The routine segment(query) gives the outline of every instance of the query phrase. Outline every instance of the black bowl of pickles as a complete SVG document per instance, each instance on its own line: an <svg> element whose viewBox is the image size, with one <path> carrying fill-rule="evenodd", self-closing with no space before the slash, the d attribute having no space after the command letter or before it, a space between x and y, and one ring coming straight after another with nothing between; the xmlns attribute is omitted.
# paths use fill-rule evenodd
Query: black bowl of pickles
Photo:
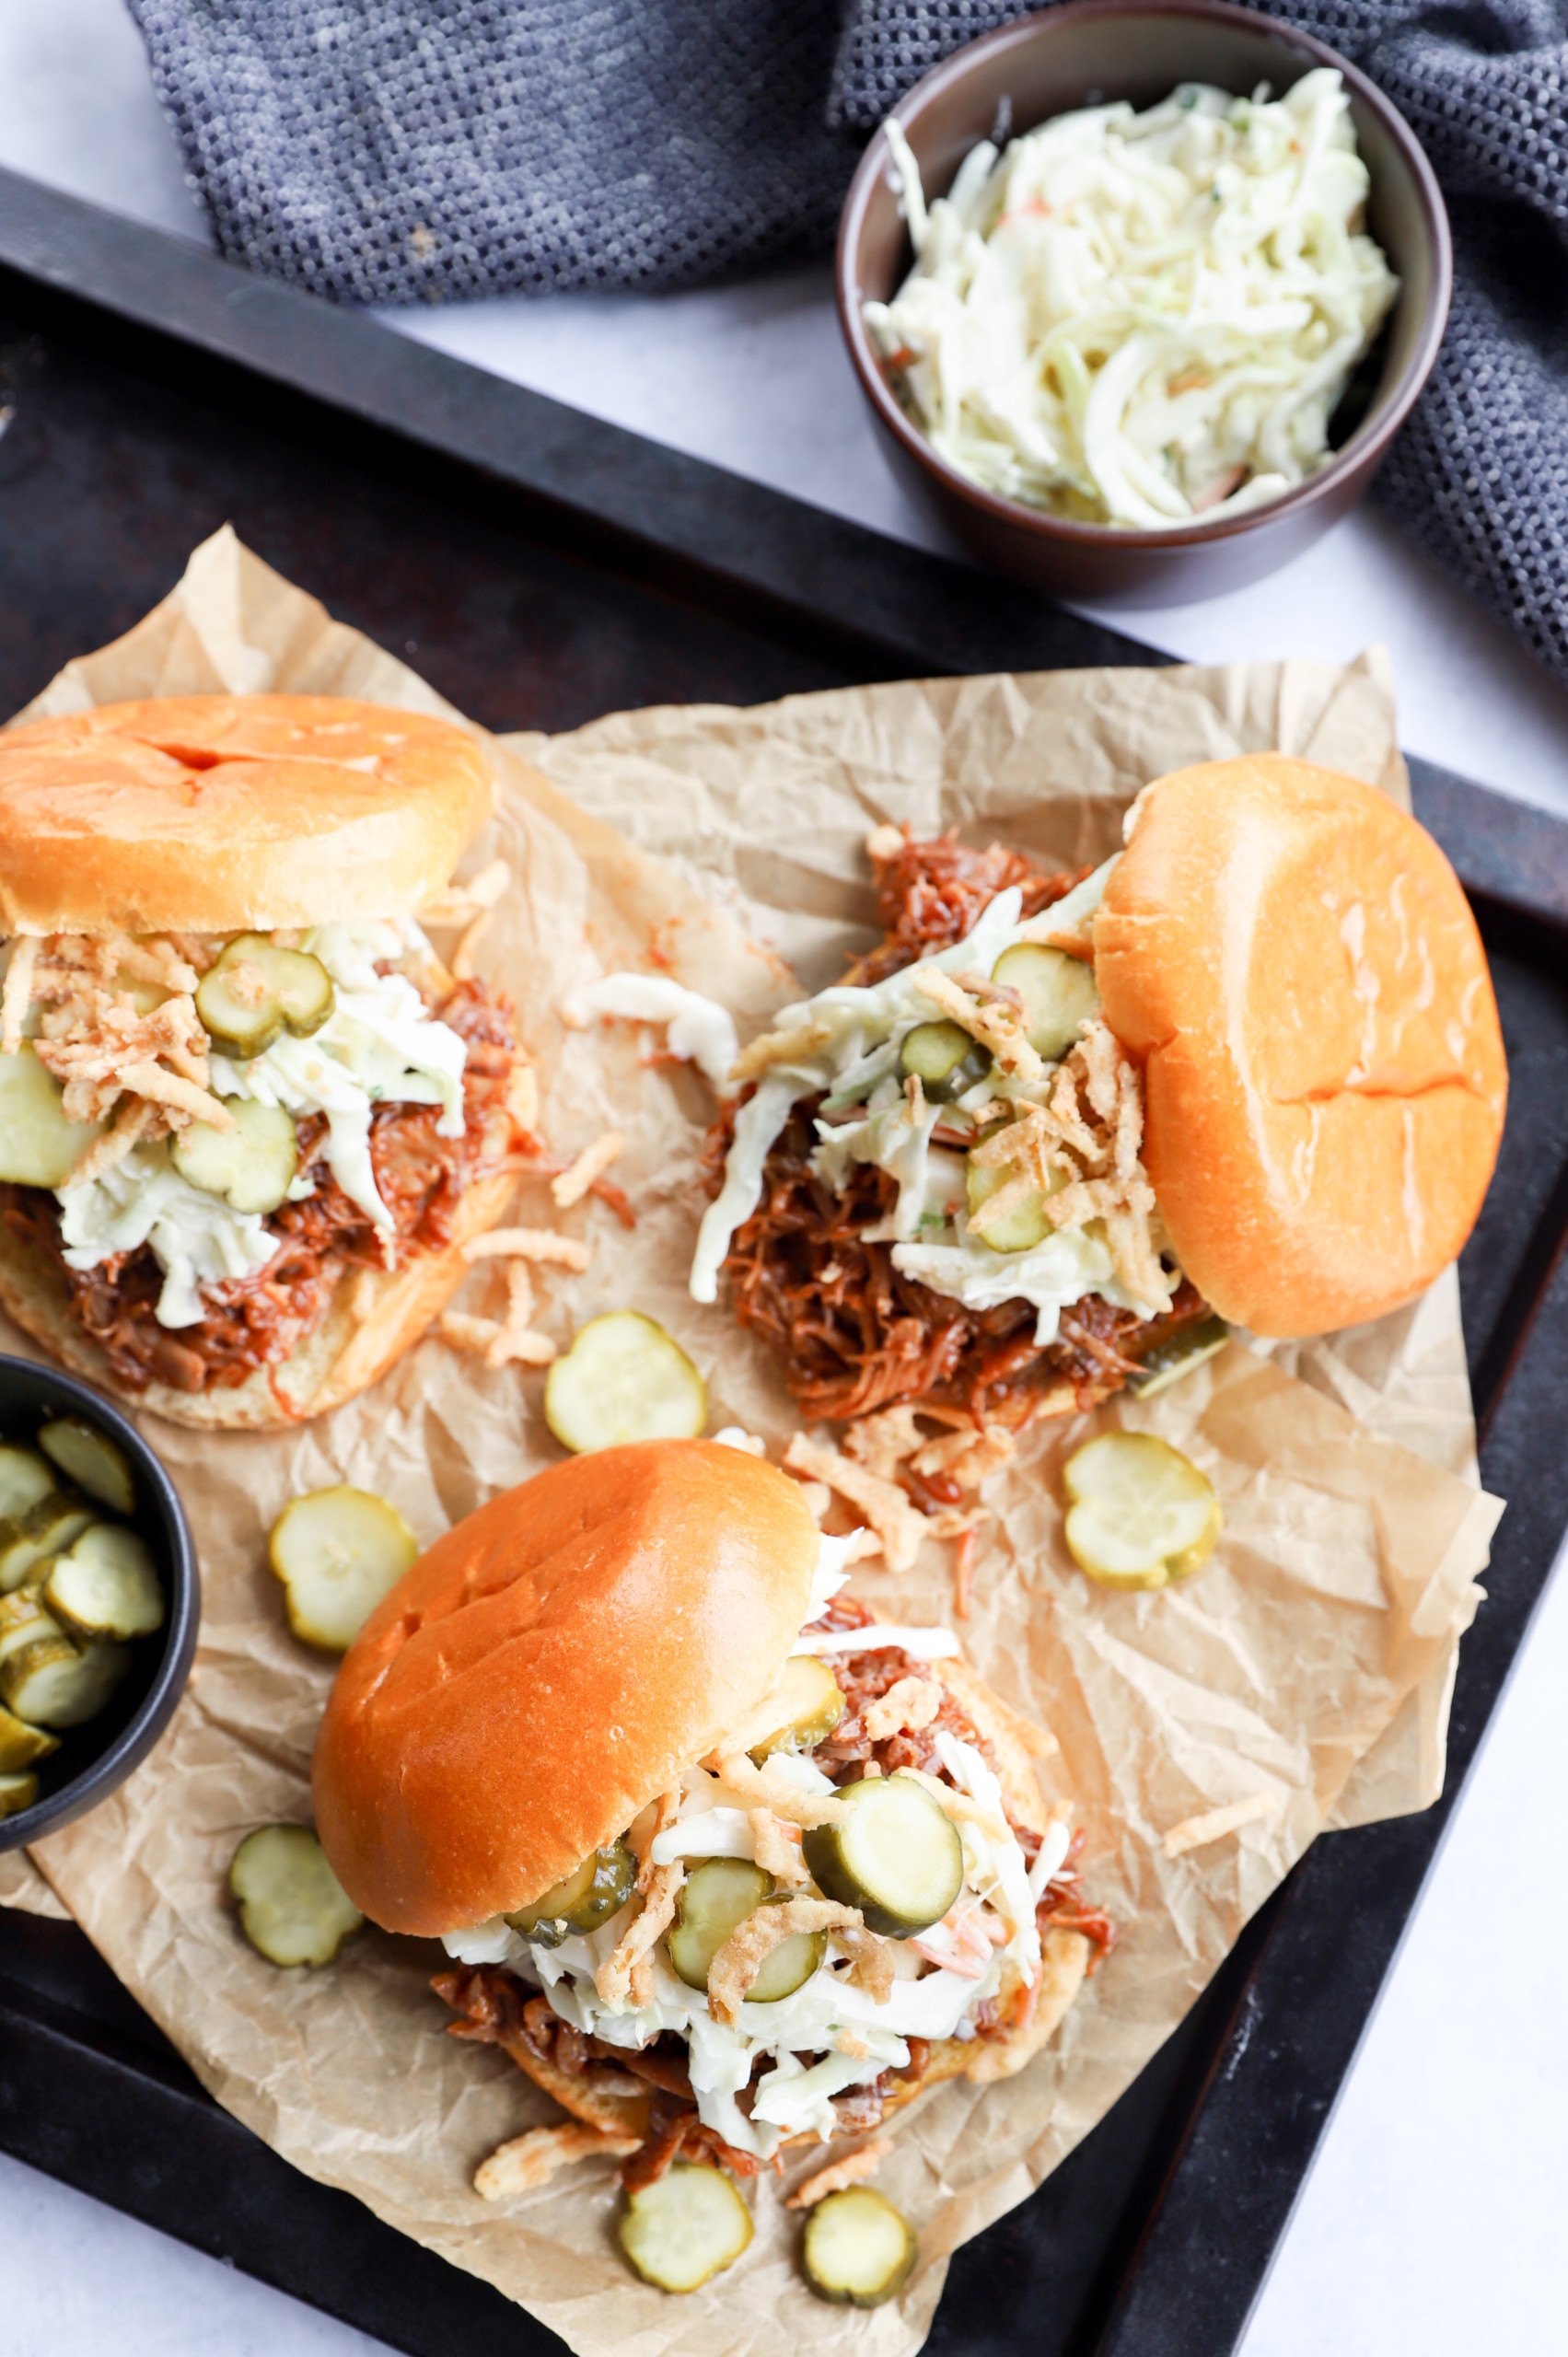
<svg viewBox="0 0 1568 2357"><path fill-rule="evenodd" d="M29 1361L0 1355L0 1851L24 1846L79 1817L118 1786L146 1756L168 1724L189 1676L199 1620L199 1580L190 1533L175 1490L156 1456L123 1415L87 1385Z"/></svg>

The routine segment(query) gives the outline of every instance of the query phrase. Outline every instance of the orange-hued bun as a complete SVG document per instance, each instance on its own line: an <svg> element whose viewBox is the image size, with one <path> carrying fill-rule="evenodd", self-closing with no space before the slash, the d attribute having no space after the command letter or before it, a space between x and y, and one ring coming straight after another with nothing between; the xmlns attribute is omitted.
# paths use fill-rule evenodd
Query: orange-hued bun
<svg viewBox="0 0 1568 2357"><path fill-rule="evenodd" d="M316 1823L329 1860L354 1902L386 1930L433 1936L528 1905L621 1831L761 1700L774 1681L807 1616L820 1537L796 1482L728 1445L685 1440L620 1446L561 1463L491 1502L443 1537L378 1606L343 1662L319 1733L313 1772Z"/></svg>
<svg viewBox="0 0 1568 2357"><path fill-rule="evenodd" d="M327 696L206 695L108 705L0 732L0 934L263 930L412 911L447 884L462 849L494 808L491 772L481 746L456 725L424 714Z"/></svg>
<svg viewBox="0 0 1568 2357"><path fill-rule="evenodd" d="M1096 969L1108 1024L1146 1074L1145 1164L1183 1271L1223 1316L1264 1336L1307 1336L1372 1318L1418 1295L1459 1252L1477 1217L1497 1155L1507 1090L1504 1052L1484 952L1460 885L1433 838L1385 795L1352 778L1282 756L1263 755L1179 771L1145 788L1094 926Z"/></svg>

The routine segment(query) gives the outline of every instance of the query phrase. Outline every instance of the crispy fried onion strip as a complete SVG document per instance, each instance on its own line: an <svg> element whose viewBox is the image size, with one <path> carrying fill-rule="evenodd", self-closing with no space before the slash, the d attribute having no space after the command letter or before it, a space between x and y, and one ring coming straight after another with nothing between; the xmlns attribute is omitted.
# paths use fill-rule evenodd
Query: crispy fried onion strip
<svg viewBox="0 0 1568 2357"><path fill-rule="evenodd" d="M499 1227L469 1238L461 1247L462 1258L470 1264L484 1259L519 1259L543 1265L556 1265L579 1273L587 1269L592 1255L589 1248L575 1240L552 1230L517 1227Z"/></svg>
<svg viewBox="0 0 1568 2357"><path fill-rule="evenodd" d="M560 1209L568 1209L587 1195L594 1183L623 1151L624 1138L621 1132L611 1129L604 1132L577 1155L569 1167L552 1180L552 1195Z"/></svg>
<svg viewBox="0 0 1568 2357"><path fill-rule="evenodd" d="M760 1908L739 1924L715 1954L708 1976L709 2004L715 2018L726 2025L734 2023L739 2007L766 1957L786 1940L800 1934L829 1931L837 1936L863 1929L861 1913L832 1901L810 1898L797 1898Z"/></svg>
<svg viewBox="0 0 1568 2357"><path fill-rule="evenodd" d="M479 2166L473 2178L474 2190L487 2202L497 2202L540 2188L559 2170L587 2157L624 2158L640 2148L641 2138L609 2133L577 2120L533 2129L498 2146Z"/></svg>
<svg viewBox="0 0 1568 2357"><path fill-rule="evenodd" d="M971 1215L970 1225L982 1234L1023 1200L1043 1192L1046 1215L1056 1228L1074 1228L1103 1219L1119 1277L1134 1299L1153 1315L1168 1306L1172 1285L1159 1263L1154 1193L1141 1160L1144 1109L1141 1077L1102 1019L1087 1023L1077 1043L1051 1078L1044 1104L1035 1104L970 1152L977 1168L1006 1167L1016 1174Z"/></svg>
<svg viewBox="0 0 1568 2357"><path fill-rule="evenodd" d="M656 1867L650 1875L641 1910L608 1959L600 1966L594 1979L600 2001L612 2009L621 2008L632 1991L635 1968L646 1958L656 1943L674 1921L678 1896L685 1878L683 1864L678 1860L668 1865Z"/></svg>
<svg viewBox="0 0 1568 2357"><path fill-rule="evenodd" d="M946 1690L935 1678L911 1677L901 1678L868 1706L862 1717L862 1730L874 1742L879 1742L907 1731L916 1731L930 1724L942 1707Z"/></svg>
<svg viewBox="0 0 1568 2357"><path fill-rule="evenodd" d="M889 1570L900 1573L913 1566L923 1539L931 1534L933 1526L895 1482L880 1478L829 1444L799 1432L792 1437L782 1462L785 1469L830 1487L858 1511L879 1539Z"/></svg>
<svg viewBox="0 0 1568 2357"><path fill-rule="evenodd" d="M119 1164L151 1132L157 1118L157 1108L140 1098L121 1108L111 1126L87 1148L70 1170L69 1183L74 1186L87 1183Z"/></svg>
<svg viewBox="0 0 1568 2357"><path fill-rule="evenodd" d="M840 1821L847 1805L836 1796L812 1794L759 1767L743 1753L726 1755L718 1764L722 1782L754 1806L770 1809L777 1817L807 1829Z"/></svg>
<svg viewBox="0 0 1568 2357"><path fill-rule="evenodd" d="M900 1466L912 1457L927 1439L916 1422L914 1410L907 1404L898 1404L853 1422L844 1434L844 1449L874 1477L891 1483Z"/></svg>
<svg viewBox="0 0 1568 2357"><path fill-rule="evenodd" d="M1193 1816L1170 1828L1162 1838L1165 1853L1169 1860L1219 1840L1248 1824L1272 1817L1283 1805L1280 1794L1260 1792L1242 1800Z"/></svg>
<svg viewBox="0 0 1568 2357"><path fill-rule="evenodd" d="M850 1982L865 1992L877 2003L887 2003L896 1980L904 1976L899 1971L900 1955L898 1945L864 1927L858 1929L844 1927L834 1932L835 1942L852 1960Z"/></svg>
<svg viewBox="0 0 1568 2357"><path fill-rule="evenodd" d="M955 1429L931 1436L920 1428L913 1408L901 1403L852 1423L844 1436L844 1450L873 1477L891 1483L899 1469L907 1463L917 1475L947 1474L962 1490L975 1489L1016 1453L1016 1435L999 1424L977 1429L967 1414L958 1419ZM920 1411L935 1421L934 1411Z"/></svg>
<svg viewBox="0 0 1568 2357"><path fill-rule="evenodd" d="M653 1844L662 1831L677 1818L682 1795L681 1789L678 1786L659 1795L651 1805L654 1814L645 1827L631 1843L639 1858L636 1888L639 1894L645 1894L656 1870L652 1855Z"/></svg>
<svg viewBox="0 0 1568 2357"><path fill-rule="evenodd" d="M806 2178L786 2200L784 2207L795 2210L808 2209L830 2194L869 2178L893 2149L891 2138L876 2138Z"/></svg>
<svg viewBox="0 0 1568 2357"><path fill-rule="evenodd" d="M207 1038L193 1007L197 970L165 940L137 943L126 935L96 937L54 935L44 945L24 939L13 950L0 1008L0 1039L7 1051L19 1048L31 1010L40 1009L34 1050L63 1087L63 1110L70 1120L100 1122L126 1096L156 1109L156 1119L143 1118L134 1132L122 1132L111 1148L101 1139L87 1151L94 1157L87 1177L107 1169L142 1138L181 1128L193 1118L227 1129L233 1119L208 1088ZM137 1005L133 990L147 982L170 993L150 1011Z"/></svg>
<svg viewBox="0 0 1568 2357"><path fill-rule="evenodd" d="M205 1086L206 1038L193 1009L197 969L164 939L138 943L126 934L97 937L54 935L44 944L22 939L14 947L0 1014L0 1037L7 1050L19 1046L31 1009L39 1007L37 1051L66 1089L69 1119L99 1120L128 1087L127 1067L166 1059L180 1077ZM146 982L170 994L150 1012L136 1005L134 990Z"/></svg>
<svg viewBox="0 0 1568 2357"><path fill-rule="evenodd" d="M781 1818L775 1812L763 1806L749 1811L756 1864L778 1882L797 1890L808 1887L811 1878L804 1860L800 1828Z"/></svg>
<svg viewBox="0 0 1568 2357"><path fill-rule="evenodd" d="M1028 1041L1021 998L1016 992L971 974L953 976L935 965L922 965L910 977L923 994L991 1051L999 1068L1025 1084L1044 1078L1047 1067Z"/></svg>
<svg viewBox="0 0 1568 2357"><path fill-rule="evenodd" d="M752 1079L775 1063L802 1061L812 1056L833 1038L832 1026L816 1017L803 1026L766 1032L754 1039L738 1057L729 1073L727 1086L736 1086Z"/></svg>
<svg viewBox="0 0 1568 2357"><path fill-rule="evenodd" d="M556 1346L547 1336L514 1326L510 1313L505 1322L453 1309L443 1313L438 1327L442 1339L458 1350L482 1354L492 1368L510 1363L541 1366L550 1364L557 1355Z"/></svg>

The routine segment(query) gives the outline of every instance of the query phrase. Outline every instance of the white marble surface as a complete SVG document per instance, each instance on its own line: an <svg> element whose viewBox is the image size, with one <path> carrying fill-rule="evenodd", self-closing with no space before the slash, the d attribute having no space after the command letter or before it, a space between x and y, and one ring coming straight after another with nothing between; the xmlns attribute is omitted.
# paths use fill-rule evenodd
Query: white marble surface
<svg viewBox="0 0 1568 2357"><path fill-rule="evenodd" d="M1561 1696L1568 1688L1568 1583L1550 1593L1363 2049L1244 2344L1245 2357L1381 2357L1411 2346L1432 2357L1563 2346L1560 2257L1568 2202L1568 2010L1562 2002L1562 1956L1568 1948L1568 1886L1538 1858L1554 1838L1545 1802L1558 1788ZM394 322L483 366L901 537L931 540L881 464L841 354L822 271L802 271L752 284L666 299L598 297L463 307ZM1301 653L1342 656L1378 638L1394 651L1407 746L1519 796L1568 814L1568 697L1376 517L1363 513L1272 582L1203 607L1112 617L1123 627L1190 660ZM273 2291L1 2157L0 2197L6 2221L6 2310L11 2341L75 2357L112 2346L117 2357L348 2357L375 2344ZM121 0L0 0L0 162L183 235L205 236Z"/></svg>

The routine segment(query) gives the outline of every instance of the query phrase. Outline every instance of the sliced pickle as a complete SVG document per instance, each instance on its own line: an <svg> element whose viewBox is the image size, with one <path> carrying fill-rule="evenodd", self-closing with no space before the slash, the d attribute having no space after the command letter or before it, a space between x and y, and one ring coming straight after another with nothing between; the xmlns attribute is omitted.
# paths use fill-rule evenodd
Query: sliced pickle
<svg viewBox="0 0 1568 2357"><path fill-rule="evenodd" d="M760 1867L738 1859L711 1859L691 1869L678 1898L678 1919L668 1938L668 1952L677 1973L690 1986L705 1990L714 1956L731 1935L760 1906L783 1902L785 1895L773 1893L771 1877ZM819 1968L826 1950L826 1933L797 1933L780 1943L763 1960L747 1992L748 2003L776 2003L801 1987Z"/></svg>
<svg viewBox="0 0 1568 2357"><path fill-rule="evenodd" d="M1146 1353L1141 1362L1143 1373L1128 1379L1128 1389L1138 1399L1148 1399L1187 1375L1219 1352L1229 1339L1230 1329L1226 1322L1216 1315L1203 1320Z"/></svg>
<svg viewBox="0 0 1568 2357"><path fill-rule="evenodd" d="M777 1945L763 1960L746 1992L746 2003L756 2004L774 2003L795 1993L817 1972L826 1956L828 1934L797 1933ZM781 1892L764 1901L764 1905L787 1904L788 1894Z"/></svg>
<svg viewBox="0 0 1568 2357"><path fill-rule="evenodd" d="M568 1351L552 1364L545 1387L544 1414L551 1432L569 1449L579 1454L641 1440L697 1437L707 1421L707 1396L703 1378L684 1351L660 1325L639 1312L621 1311L596 1317L580 1329Z"/></svg>
<svg viewBox="0 0 1568 2357"><path fill-rule="evenodd" d="M61 1625L43 1605L38 1589L30 1585L0 1597L0 1666L20 1649L42 1639L64 1635Z"/></svg>
<svg viewBox="0 0 1568 2357"><path fill-rule="evenodd" d="M273 1526L268 1544L271 1567L285 1587L288 1620L296 1637L325 1651L346 1652L367 1617L420 1556L419 1541L400 1512L378 1495L340 1485L294 1500Z"/></svg>
<svg viewBox="0 0 1568 2357"><path fill-rule="evenodd" d="M860 1910L868 1927L889 1937L908 1939L942 1919L955 1903L963 1884L964 1856L958 1831L934 1797L913 1780L896 1773L890 1778L863 1781L840 1789L839 1797L850 1805L840 1821L807 1831L803 1845L806 1864L825 1897Z"/></svg>
<svg viewBox="0 0 1568 2357"><path fill-rule="evenodd" d="M1041 1243L1051 1231L1051 1224L1045 1208L1046 1193L1059 1190L1055 1186L1043 1192L1035 1187L993 1223L973 1229L981 1241L998 1252L1014 1253L1030 1249ZM1021 1174L1014 1165L980 1166L970 1156L966 1162L966 1181L970 1219L990 1199Z"/></svg>
<svg viewBox="0 0 1568 2357"><path fill-rule="evenodd" d="M752 1749L750 1757L759 1764L776 1751L807 1752L823 1742L844 1714L844 1697L831 1670L818 1656L791 1655L768 1702L779 1708L779 1726Z"/></svg>
<svg viewBox="0 0 1568 2357"><path fill-rule="evenodd" d="M73 1728L95 1717L107 1704L132 1666L127 1649L113 1643L94 1640L80 1648L63 1633L24 1645L7 1656L0 1669L0 1698L15 1715L33 1724L57 1729Z"/></svg>
<svg viewBox="0 0 1568 2357"><path fill-rule="evenodd" d="M33 1048L25 1041L17 1051L0 1054L0 1181L57 1189L63 1186L78 1159L102 1131L103 1123L75 1123L64 1114L62 1086L40 1061Z"/></svg>
<svg viewBox="0 0 1568 2357"><path fill-rule="evenodd" d="M55 1473L36 1450L14 1445L0 1444L0 1520L17 1520L29 1514L52 1493L57 1486Z"/></svg>
<svg viewBox="0 0 1568 2357"><path fill-rule="evenodd" d="M872 2308L893 2297L912 2273L917 2253L915 2235L905 2218L887 2198L870 2187L857 2184L830 2193L812 2209L805 2232L802 2257L810 2288L826 2301Z"/></svg>
<svg viewBox="0 0 1568 2357"><path fill-rule="evenodd" d="M39 1781L35 1772L0 1772L0 1819L18 1814L31 1806L38 1797Z"/></svg>
<svg viewBox="0 0 1568 2357"><path fill-rule="evenodd" d="M1179 1452L1155 1435L1118 1431L1102 1434L1075 1451L1063 1467L1063 1484L1070 1503L1064 1527L1065 1541L1075 1562L1092 1578L1105 1585L1134 1589L1156 1589L1191 1575L1209 1559L1224 1526L1219 1500L1204 1474Z"/></svg>
<svg viewBox="0 0 1568 2357"><path fill-rule="evenodd" d="M233 1127L223 1131L206 1122L193 1121L170 1144L170 1158L176 1169L191 1185L222 1198L239 1213L266 1213L277 1208L286 1198L299 1164L295 1120L286 1109L232 1096L220 1100L232 1117Z"/></svg>
<svg viewBox="0 0 1568 2357"><path fill-rule="evenodd" d="M948 1019L919 1024L905 1036L900 1051L899 1066L900 1074L919 1077L925 1098L932 1103L951 1103L986 1076L993 1061L988 1053L961 1026Z"/></svg>
<svg viewBox="0 0 1568 2357"><path fill-rule="evenodd" d="M254 1830L241 1841L231 1863L227 1885L239 1908L241 1928L252 1946L270 1962L283 1968L330 1964L366 1921L343 1890L312 1828L275 1823Z"/></svg>
<svg viewBox="0 0 1568 2357"><path fill-rule="evenodd" d="M0 1771L8 1774L26 1769L59 1747L58 1737L20 1719L8 1710L0 1707Z"/></svg>
<svg viewBox="0 0 1568 2357"><path fill-rule="evenodd" d="M629 1902L635 1886L636 1862L623 1842L617 1842L592 1851L578 1868L526 1908L507 1913L505 1921L536 1945L552 1949L567 1937L597 1932Z"/></svg>
<svg viewBox="0 0 1568 2357"><path fill-rule="evenodd" d="M678 1974L690 1987L705 1990L714 1957L738 1927L767 1899L772 1888L772 1879L760 1866L741 1859L709 1859L690 1867L677 1901L677 1921L668 1935L668 1956Z"/></svg>
<svg viewBox="0 0 1568 2357"><path fill-rule="evenodd" d="M263 935L243 935L231 941L199 984L195 995L195 1010L215 1048L236 1061L246 1062L263 1052L285 1032L302 1038L319 1028L333 1010L334 993L331 978L321 962L308 953L279 947Z"/></svg>
<svg viewBox="0 0 1568 2357"><path fill-rule="evenodd" d="M1030 1045L1047 1061L1057 1061L1068 1051L1086 1021L1098 1012L1100 1003L1093 969L1088 963L1044 945L1023 943L1004 950L993 970L992 980L1018 991L1023 1002Z"/></svg>
<svg viewBox="0 0 1568 2357"><path fill-rule="evenodd" d="M89 1526L51 1566L42 1589L43 1601L76 1637L128 1640L153 1633L164 1623L165 1603L153 1552L136 1532L118 1524L97 1523Z"/></svg>
<svg viewBox="0 0 1568 2357"><path fill-rule="evenodd" d="M618 2235L628 2260L644 2280L670 2293L694 2292L739 2258L753 2237L751 2215L733 2181L717 2167L678 2162L661 2177L630 2195Z"/></svg>
<svg viewBox="0 0 1568 2357"><path fill-rule="evenodd" d="M79 1491L120 1515L131 1515L136 1508L136 1485L126 1453L87 1419L66 1416L45 1425L39 1434L40 1448Z"/></svg>
<svg viewBox="0 0 1568 2357"><path fill-rule="evenodd" d="M22 1586L40 1565L66 1549L96 1518L91 1506L75 1493L63 1489L55 1491L26 1515L0 1526L0 1593L7 1593Z"/></svg>

